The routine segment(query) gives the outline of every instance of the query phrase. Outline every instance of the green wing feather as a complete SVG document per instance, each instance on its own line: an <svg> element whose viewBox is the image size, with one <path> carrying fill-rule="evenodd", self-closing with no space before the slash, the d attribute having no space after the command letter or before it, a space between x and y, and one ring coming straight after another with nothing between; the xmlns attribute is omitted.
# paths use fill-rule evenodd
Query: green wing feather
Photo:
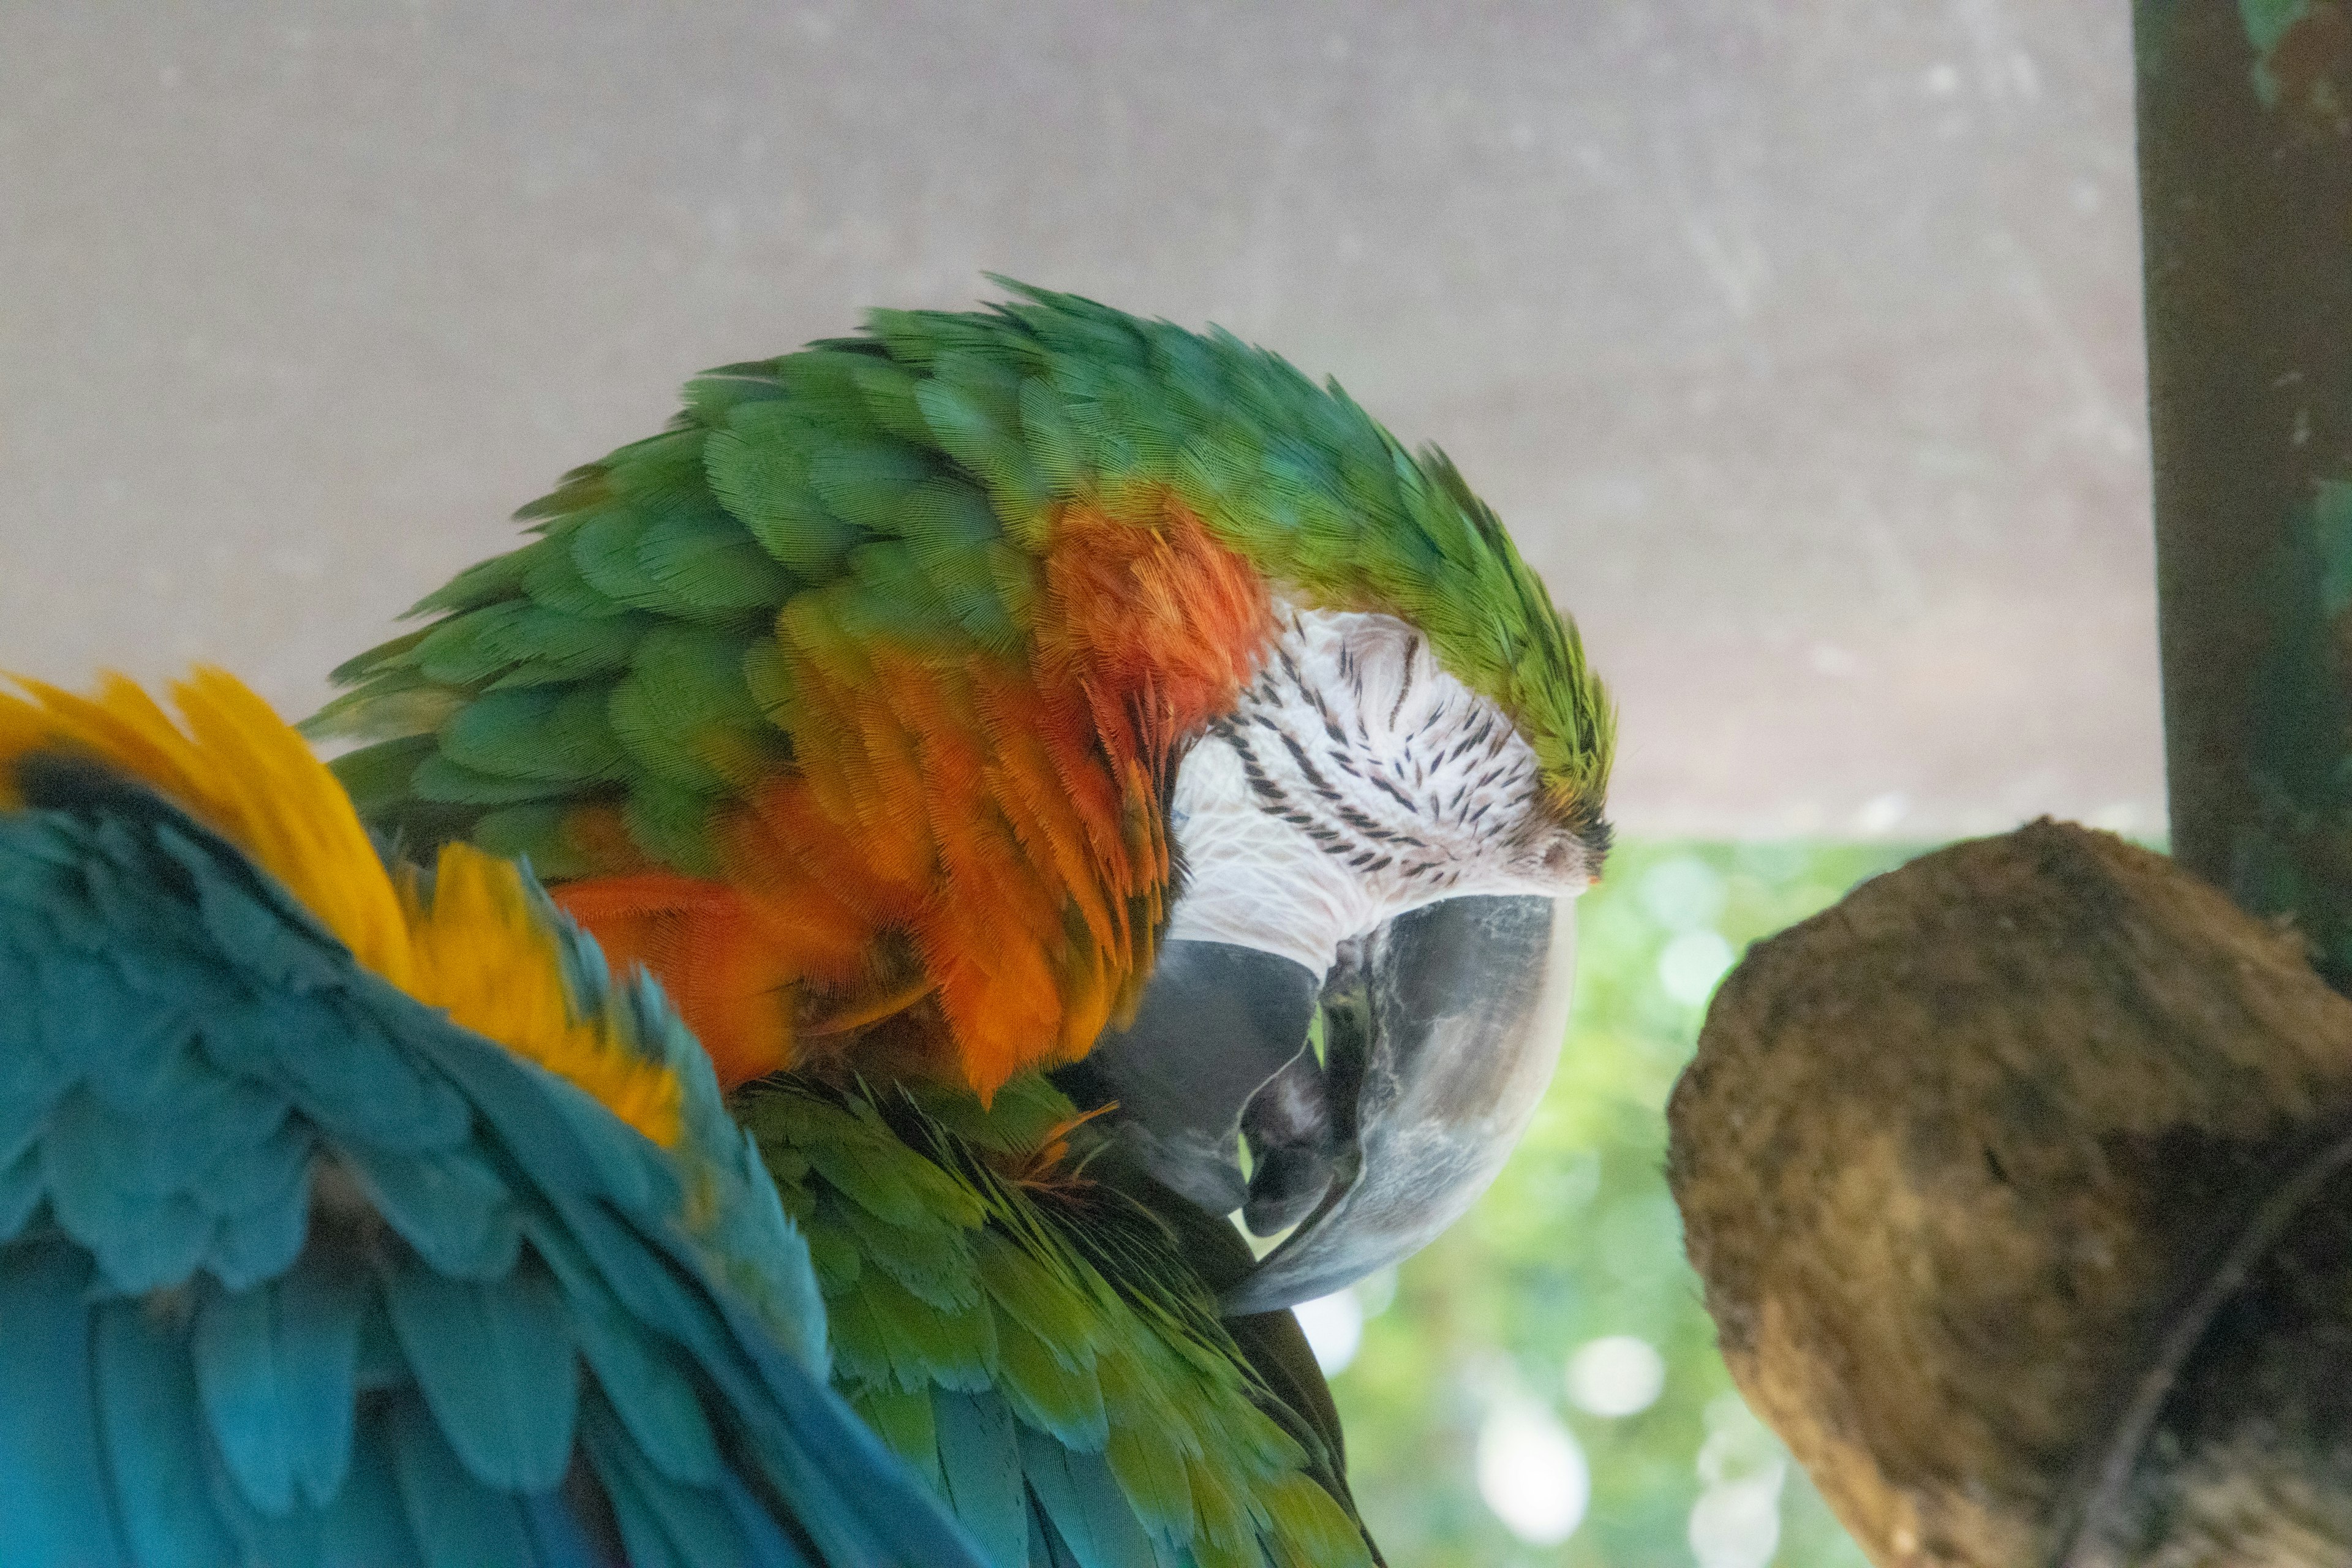
<svg viewBox="0 0 2352 1568"><path fill-rule="evenodd" d="M1085 1568L1374 1563L1339 1474L1337 1424L1290 1313L1223 1322L1200 1259L1248 1258L1237 1237L1208 1217L1170 1223L1174 1205L1039 1156L1076 1121L1072 1105L1039 1076L1017 1078L986 1108L952 1090L832 1090L788 1075L740 1089L734 1103L811 1245L832 1328L835 1384L885 1440L939 1491L998 1564L1070 1563Z"/></svg>

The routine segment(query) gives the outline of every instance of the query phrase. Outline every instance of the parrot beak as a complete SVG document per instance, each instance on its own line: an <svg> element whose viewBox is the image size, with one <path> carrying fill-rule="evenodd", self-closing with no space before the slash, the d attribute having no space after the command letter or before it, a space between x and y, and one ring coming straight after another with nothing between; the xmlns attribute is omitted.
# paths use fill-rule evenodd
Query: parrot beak
<svg viewBox="0 0 2352 1568"><path fill-rule="evenodd" d="M1454 897L1398 916L1345 946L1328 975L1317 975L1293 959L1228 942L1176 940L1166 943L1134 1025L1108 1034L1063 1079L1082 1101L1118 1103L1112 1133L1156 1179L1215 1215L1234 1213L1259 1237L1291 1233L1223 1296L1229 1315L1270 1310L1329 1293L1418 1250L1464 1213L1497 1174L1549 1083L1565 1033L1574 946L1570 900L1517 895Z"/></svg>

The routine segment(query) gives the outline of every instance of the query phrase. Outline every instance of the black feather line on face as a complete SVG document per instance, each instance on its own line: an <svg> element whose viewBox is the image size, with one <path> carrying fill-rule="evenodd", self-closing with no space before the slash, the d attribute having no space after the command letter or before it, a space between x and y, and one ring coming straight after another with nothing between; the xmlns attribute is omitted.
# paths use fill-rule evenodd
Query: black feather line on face
<svg viewBox="0 0 2352 1568"><path fill-rule="evenodd" d="M1300 742L1286 731L1277 731L1282 742L1310 787L1322 796L1336 803L1341 798L1339 794L1313 764Z"/></svg>
<svg viewBox="0 0 2352 1568"><path fill-rule="evenodd" d="M1260 668L1241 709L1211 725L1211 732L1232 747L1252 797L1267 816L1301 830L1316 847L1362 877L1391 870L1427 888L1457 886L1466 869L1407 829L1423 822L1479 837L1508 825L1510 854L1541 850L1550 844L1557 824L1547 812L1505 810L1537 788L1538 773L1529 758L1511 754L1516 731L1487 702L1465 707L1465 696L1446 687L1434 693L1410 734L1396 733L1404 708L1417 693L1421 637L1407 636L1381 750L1371 745L1375 715L1366 710L1368 671L1362 654L1341 639L1327 663L1309 663L1305 652L1278 644ZM1278 738L1289 766L1284 767L1260 735ZM1391 803L1402 815L1393 826L1375 816ZM1286 629L1303 642L1304 629L1294 615ZM1381 802L1364 799L1363 786L1378 792Z"/></svg>
<svg viewBox="0 0 2352 1568"><path fill-rule="evenodd" d="M1403 673L1400 687L1388 721L1388 727L1393 730L1413 684L1416 661L1420 647L1420 638L1416 636L1409 639L1403 661Z"/></svg>
<svg viewBox="0 0 2352 1568"><path fill-rule="evenodd" d="M1374 773L1369 780L1373 785L1397 801L1400 805L1409 812L1414 811L1414 805L1411 797L1400 787L1383 774Z"/></svg>
<svg viewBox="0 0 2352 1568"><path fill-rule="evenodd" d="M1348 736L1339 725L1329 709L1324 702L1319 693L1309 693L1315 707L1321 719L1326 733L1332 742L1342 747L1348 744Z"/></svg>
<svg viewBox="0 0 2352 1568"><path fill-rule="evenodd" d="M1327 822L1303 808L1270 775L1236 725L1228 719L1213 726L1213 731L1232 747L1242 767L1245 782L1268 812L1277 819L1299 827L1326 853L1341 858L1364 851L1361 844L1328 826ZM1304 754L1295 739L1266 715L1255 715L1252 720L1277 734L1295 758L1304 763ZM1326 786L1322 792L1337 802L1337 795ZM1339 809L1343 819L1350 814L1344 806ZM1308 769L1309 778L1319 777Z"/></svg>

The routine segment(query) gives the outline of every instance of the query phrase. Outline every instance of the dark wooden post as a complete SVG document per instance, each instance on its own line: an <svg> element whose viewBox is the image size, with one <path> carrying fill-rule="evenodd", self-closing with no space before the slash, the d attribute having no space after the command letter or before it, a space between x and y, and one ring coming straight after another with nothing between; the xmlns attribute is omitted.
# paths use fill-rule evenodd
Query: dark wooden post
<svg viewBox="0 0 2352 1568"><path fill-rule="evenodd" d="M2335 487L2352 478L2352 14L2337 0L2140 0L2136 8L2139 149L2168 767L2175 858L2259 913L2294 912L2322 948L2322 969L2340 983L2352 972L2352 778L2347 778L2346 641L2336 618L2352 597L2352 490Z"/></svg>

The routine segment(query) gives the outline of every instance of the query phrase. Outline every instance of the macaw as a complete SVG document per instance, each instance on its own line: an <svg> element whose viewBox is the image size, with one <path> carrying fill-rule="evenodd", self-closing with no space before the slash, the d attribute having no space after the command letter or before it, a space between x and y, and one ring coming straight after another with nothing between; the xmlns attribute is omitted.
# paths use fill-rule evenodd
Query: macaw
<svg viewBox="0 0 2352 1568"><path fill-rule="evenodd" d="M1219 331L1204 335L1015 284L1016 299L981 313L875 311L864 334L697 377L669 429L579 469L523 512L540 537L465 573L416 607L428 623L347 663L312 734L362 742L333 763L372 823L416 846L458 841L527 858L610 954L656 973L705 1046L814 1249L845 1393L1003 1563L1360 1559L1328 1400L1286 1308L1404 1256L1452 1220L1494 1176L1548 1079L1564 1028L1571 900L1600 871L1614 714L1571 624L1444 455L1409 452L1344 395ZM1282 1242L1255 1260L1223 1215Z"/></svg>
<svg viewBox="0 0 2352 1568"><path fill-rule="evenodd" d="M596 949L517 868L461 845L443 848L430 871L386 867L332 775L257 698L220 672L179 686L180 721L125 680L88 700L27 683L28 699L0 693L0 1564L979 1564L971 1542L824 1383L824 1309L808 1250L699 1051L648 978L613 979Z"/></svg>

